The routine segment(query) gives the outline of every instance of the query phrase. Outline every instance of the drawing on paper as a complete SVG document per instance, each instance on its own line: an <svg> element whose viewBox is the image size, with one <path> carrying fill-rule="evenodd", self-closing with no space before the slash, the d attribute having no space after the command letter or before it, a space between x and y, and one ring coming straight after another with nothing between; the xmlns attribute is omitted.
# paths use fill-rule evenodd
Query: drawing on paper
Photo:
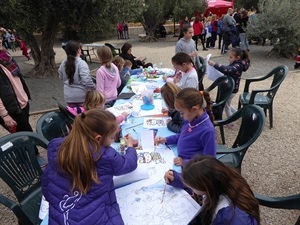
<svg viewBox="0 0 300 225"><path fill-rule="evenodd" d="M147 164L153 162L156 164L165 164L166 162L164 158L162 157L160 153L156 152L141 152L139 153L138 154L138 163L143 164Z"/></svg>
<svg viewBox="0 0 300 225"><path fill-rule="evenodd" d="M108 111L112 113L116 116L120 116L123 112L125 112L129 114L131 113L133 109L133 105L132 104L128 102L128 103L123 104L115 106L112 107L107 109Z"/></svg>
<svg viewBox="0 0 300 225"><path fill-rule="evenodd" d="M147 119L146 122L147 125L152 126L166 126L165 120L163 119Z"/></svg>
<svg viewBox="0 0 300 225"><path fill-rule="evenodd" d="M181 189L177 189L167 184L163 202L161 202L165 185L164 181L159 181L149 186L144 185L140 182L138 182L117 190L117 200L120 206L121 213L124 220L125 224L142 224L146 225L157 224L170 224L177 225L188 224L200 210L200 206L194 201L188 193Z"/></svg>

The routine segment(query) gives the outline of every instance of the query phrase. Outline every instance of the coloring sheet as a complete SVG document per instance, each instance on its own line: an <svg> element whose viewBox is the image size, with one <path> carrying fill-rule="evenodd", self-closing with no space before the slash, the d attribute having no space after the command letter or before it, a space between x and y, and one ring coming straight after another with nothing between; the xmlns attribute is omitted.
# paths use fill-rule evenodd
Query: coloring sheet
<svg viewBox="0 0 300 225"><path fill-rule="evenodd" d="M111 107L106 110L114 114L116 117L121 115L124 111L125 112L129 114L132 112L133 108L133 107L132 103L129 102L115 106Z"/></svg>
<svg viewBox="0 0 300 225"><path fill-rule="evenodd" d="M116 192L117 200L119 204L122 217L126 225L135 225L139 224L148 225L184 225L189 223L199 212L201 208L199 204L195 201L192 198L187 192L182 189L175 188L169 185L165 185L164 181L160 179L146 179L115 190Z"/></svg>
<svg viewBox="0 0 300 225"><path fill-rule="evenodd" d="M169 117L146 117L145 119L144 117L144 122L143 127L146 128L158 128L167 127L167 120L171 118Z"/></svg>
<svg viewBox="0 0 300 225"><path fill-rule="evenodd" d="M207 75L210 80L214 81L218 78L222 76L224 76L224 74L217 70L212 66L209 65L208 62L210 59L212 54L208 54L206 60Z"/></svg>

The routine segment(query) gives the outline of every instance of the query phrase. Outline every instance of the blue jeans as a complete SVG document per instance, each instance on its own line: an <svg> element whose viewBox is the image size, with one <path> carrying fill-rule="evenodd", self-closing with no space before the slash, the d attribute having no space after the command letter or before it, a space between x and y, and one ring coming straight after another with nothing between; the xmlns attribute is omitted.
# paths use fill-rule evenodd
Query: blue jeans
<svg viewBox="0 0 300 225"><path fill-rule="evenodd" d="M247 37L246 39L246 33L241 33L239 34L240 42L240 48L243 50L247 50L249 49Z"/></svg>

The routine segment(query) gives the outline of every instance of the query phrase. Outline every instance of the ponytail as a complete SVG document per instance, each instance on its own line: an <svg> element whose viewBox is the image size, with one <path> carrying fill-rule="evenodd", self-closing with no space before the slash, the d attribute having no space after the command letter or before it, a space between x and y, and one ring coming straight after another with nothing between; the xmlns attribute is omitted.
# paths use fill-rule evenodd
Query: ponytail
<svg viewBox="0 0 300 225"><path fill-rule="evenodd" d="M200 96L201 94L206 102L206 106L205 109L206 109L207 113L208 114L210 119L213 124L214 124L214 116L212 110L212 104L213 102L210 97L209 92L205 91L200 91Z"/></svg>
<svg viewBox="0 0 300 225"><path fill-rule="evenodd" d="M75 65L75 57L71 55L69 55L68 54L67 59L65 66L65 70L70 86L74 81Z"/></svg>

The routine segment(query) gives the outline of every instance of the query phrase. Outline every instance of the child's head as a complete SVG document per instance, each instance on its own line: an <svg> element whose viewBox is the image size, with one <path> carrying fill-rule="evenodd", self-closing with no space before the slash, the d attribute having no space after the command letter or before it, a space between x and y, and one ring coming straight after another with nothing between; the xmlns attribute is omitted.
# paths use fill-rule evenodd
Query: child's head
<svg viewBox="0 0 300 225"><path fill-rule="evenodd" d="M189 121L189 122L193 121L197 117L201 116L204 111L204 107L206 109L213 123L212 108L212 102L210 98L209 93L204 91L199 92L197 89L193 88L185 88L179 92L175 98L175 109L181 113L184 119ZM204 102L203 100L204 98L206 102L206 106L204 106Z"/></svg>
<svg viewBox="0 0 300 225"><path fill-rule="evenodd" d="M173 67L177 70L179 70L185 72L186 72L193 67L193 61L190 56L186 53L182 52L179 52L173 56L171 60L172 60Z"/></svg>
<svg viewBox="0 0 300 225"><path fill-rule="evenodd" d="M88 110L98 108L104 108L105 100L105 96L101 93L96 90L91 90L93 91L88 91L86 94L84 103L83 104L84 109L88 111Z"/></svg>
<svg viewBox="0 0 300 225"><path fill-rule="evenodd" d="M95 166L95 162L100 158L102 154L101 150L102 146L110 146L114 139L118 126L115 116L108 111L96 109L92 109L84 113L80 114L76 117L72 128L69 135L66 137L61 146L58 153L58 164L61 171L69 177L71 185L70 190L78 190L79 192L84 194L88 192L93 182L99 183L97 172Z"/></svg>
<svg viewBox="0 0 300 225"><path fill-rule="evenodd" d="M127 68L131 69L132 67L132 62L129 60L125 60L125 62L124 67Z"/></svg>
<svg viewBox="0 0 300 225"><path fill-rule="evenodd" d="M194 34L194 32L193 27L189 24L185 24L187 25L184 25L181 31L183 35L184 39L188 40L192 39L192 38Z"/></svg>
<svg viewBox="0 0 300 225"><path fill-rule="evenodd" d="M166 105L170 111L174 110L175 96L179 93L181 89L175 84L170 82L167 82L163 87L162 85L161 91L161 95L164 100Z"/></svg>
<svg viewBox="0 0 300 225"><path fill-rule="evenodd" d="M120 56L115 56L112 61L112 63L114 63L116 65L120 72L122 71L125 63L125 60Z"/></svg>
<svg viewBox="0 0 300 225"><path fill-rule="evenodd" d="M245 50L243 50L239 48L232 48L229 53L229 60L230 64L231 64L236 61L241 61L239 60L246 61L249 65L250 63L250 59L247 51Z"/></svg>
<svg viewBox="0 0 300 225"><path fill-rule="evenodd" d="M80 48L80 43L72 40L71 40L69 41L68 41L65 47L65 49L67 56L71 56L76 57L78 52Z"/></svg>
<svg viewBox="0 0 300 225"><path fill-rule="evenodd" d="M199 155L188 162L185 166L182 173L182 178L184 183L193 190L194 193L198 195L205 195L206 197L203 204L203 224L211 224L214 212L218 204L220 195L228 197L231 202L233 207L236 206L253 216L259 221L259 205L246 181L238 172L211 156Z"/></svg>
<svg viewBox="0 0 300 225"><path fill-rule="evenodd" d="M104 66L109 67L111 66L112 58L113 60L113 55L111 49L107 46L102 46L97 49L97 54L101 65L106 65Z"/></svg>
<svg viewBox="0 0 300 225"><path fill-rule="evenodd" d="M124 43L121 49L121 52L124 54L131 54L132 49L132 45L130 43L126 42L127 43Z"/></svg>

